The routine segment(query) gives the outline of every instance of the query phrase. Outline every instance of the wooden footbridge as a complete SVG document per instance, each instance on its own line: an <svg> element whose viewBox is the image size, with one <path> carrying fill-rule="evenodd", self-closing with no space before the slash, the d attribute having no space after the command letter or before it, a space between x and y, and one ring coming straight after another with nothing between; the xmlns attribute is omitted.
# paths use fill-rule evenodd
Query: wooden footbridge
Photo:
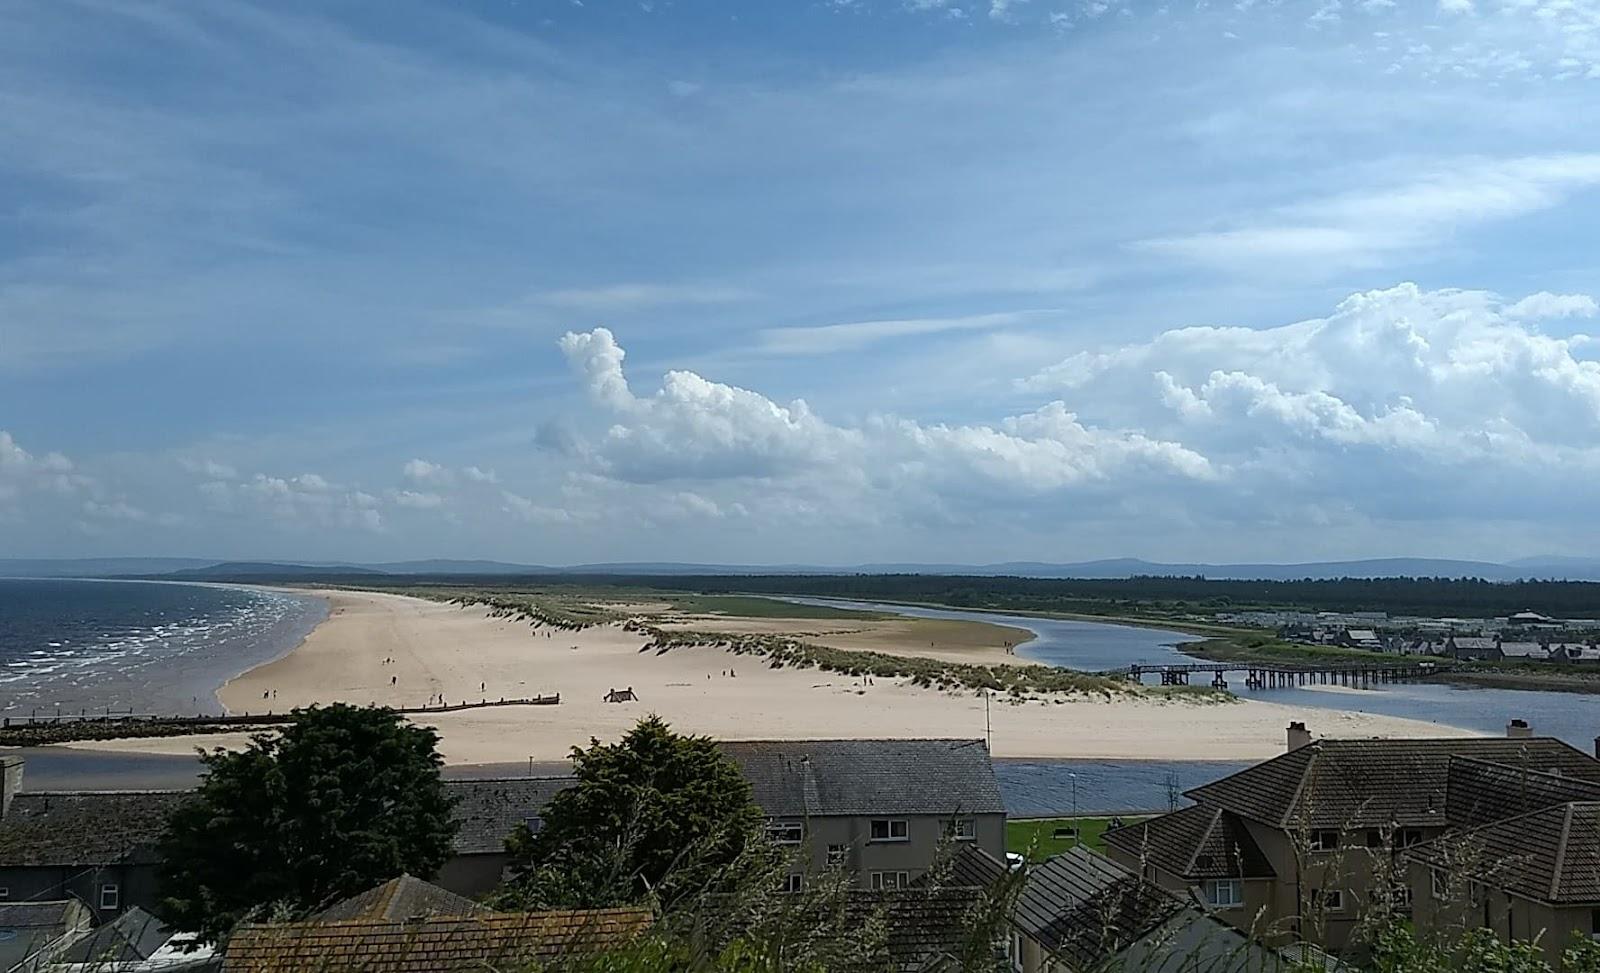
<svg viewBox="0 0 1600 973"><path fill-rule="evenodd" d="M1444 669L1433 663L1357 664L1312 665L1304 667L1263 665L1258 663L1196 663L1188 664L1132 665L1125 671L1131 682L1142 683L1146 675L1158 675L1160 686L1190 685L1192 676L1210 674L1212 688L1228 689L1227 673L1243 673L1246 689L1291 688L1310 685L1336 685L1354 688L1364 688L1384 684L1416 682L1438 675Z"/></svg>

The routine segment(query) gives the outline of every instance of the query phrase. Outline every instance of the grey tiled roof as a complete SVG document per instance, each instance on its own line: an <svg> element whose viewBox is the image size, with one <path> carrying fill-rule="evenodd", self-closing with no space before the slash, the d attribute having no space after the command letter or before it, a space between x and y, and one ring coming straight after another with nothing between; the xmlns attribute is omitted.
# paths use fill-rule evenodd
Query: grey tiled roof
<svg viewBox="0 0 1600 973"><path fill-rule="evenodd" d="M452 846L457 854L503 853L505 839L529 817L538 817L554 794L576 783L573 777L527 777L444 781L446 792L458 800L452 815L460 826Z"/></svg>
<svg viewBox="0 0 1600 973"><path fill-rule="evenodd" d="M1111 847L1177 876L1193 879L1272 877L1275 873L1270 863L1238 817L1217 807L1196 805L1104 833L1104 841Z"/></svg>
<svg viewBox="0 0 1600 973"><path fill-rule="evenodd" d="M1449 835L1415 848L1408 853L1411 858L1473 876L1485 884L1536 900L1562 905L1600 905L1600 802L1575 802L1546 808Z"/></svg>
<svg viewBox="0 0 1600 973"><path fill-rule="evenodd" d="M108 969L111 963L132 963L147 959L172 938L172 932L153 916L135 905L111 922L101 926L90 935L74 943L55 959L59 963L74 963L88 965L93 970Z"/></svg>
<svg viewBox="0 0 1600 973"><path fill-rule="evenodd" d="M1470 828L1559 804L1577 801L1600 801L1600 784L1568 777L1554 775L1463 757L1452 757L1447 776L1446 811L1451 827Z"/></svg>
<svg viewBox="0 0 1600 973"><path fill-rule="evenodd" d="M320 921L370 920L402 921L435 916L465 916L489 914L492 910L471 900L407 874L404 874L372 889L336 903L311 918Z"/></svg>
<svg viewBox="0 0 1600 973"><path fill-rule="evenodd" d="M154 861L153 844L159 839L169 814L187 795L181 791L19 793L0 824L0 866L62 866Z"/></svg>
<svg viewBox="0 0 1600 973"><path fill-rule="evenodd" d="M722 742L719 748L736 761L753 788L754 800L773 817L808 817L838 815L988 814L1005 812L989 753L982 740L944 739L871 740L738 741Z"/></svg>
<svg viewBox="0 0 1600 973"><path fill-rule="evenodd" d="M972 918L980 907L984 893L978 887L920 888L888 892L850 891L844 905L847 921L852 927L875 917L881 917L885 931L884 955L860 956L860 965L842 973L891 970L904 972L943 969L958 956L968 936Z"/></svg>
<svg viewBox="0 0 1600 973"><path fill-rule="evenodd" d="M0 927L14 929L55 926L67 921L74 905L69 899L57 901L0 903Z"/></svg>
<svg viewBox="0 0 1600 973"><path fill-rule="evenodd" d="M1188 792L1192 799L1277 828L1326 827L1444 826L1447 822L1446 805L1450 757L1459 756L1600 783L1600 761L1556 739L1465 738L1406 740L1321 740Z"/></svg>

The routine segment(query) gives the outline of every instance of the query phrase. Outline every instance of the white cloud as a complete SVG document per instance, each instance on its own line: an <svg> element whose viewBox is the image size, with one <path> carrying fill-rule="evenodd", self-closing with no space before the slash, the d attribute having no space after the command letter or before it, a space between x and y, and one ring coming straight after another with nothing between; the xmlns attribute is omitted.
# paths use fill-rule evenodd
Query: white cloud
<svg viewBox="0 0 1600 973"><path fill-rule="evenodd" d="M344 528L378 532L384 529L379 498L360 490L342 487L315 473L304 473L291 477L279 477L258 473L242 482L209 481L199 485L198 490L212 511L219 514L242 516L265 514L277 523L297 529L326 528Z"/></svg>
<svg viewBox="0 0 1600 973"><path fill-rule="evenodd" d="M1540 292L1522 299L1506 309L1507 316L1528 320L1552 319L1594 316L1600 309L1594 298L1587 295L1559 295L1546 292Z"/></svg>
<svg viewBox="0 0 1600 973"><path fill-rule="evenodd" d="M856 350L881 341L902 337L936 334L955 331L993 330L1026 323L1050 312L1034 310L951 317L862 321L820 326L765 329L759 333L761 349L775 354L794 355L817 355Z"/></svg>
<svg viewBox="0 0 1600 973"><path fill-rule="evenodd" d="M462 475L468 480L475 483L496 484L500 481L494 470L486 470L476 466L467 466L462 471Z"/></svg>
<svg viewBox="0 0 1600 973"><path fill-rule="evenodd" d="M394 501L398 506L411 509L436 509L444 505L445 499L436 493L402 490L394 493Z"/></svg>
<svg viewBox="0 0 1600 973"><path fill-rule="evenodd" d="M191 473L202 476L209 480L232 480L238 478L238 472L235 467L209 459L197 459L189 457L182 457L179 461L183 469Z"/></svg>
<svg viewBox="0 0 1600 973"><path fill-rule="evenodd" d="M710 285L670 285L635 283L621 283L590 288L562 289L544 292L533 297L533 302L577 311L600 312L631 311L673 305L701 305L730 303L752 298L751 292L737 287Z"/></svg>
<svg viewBox="0 0 1600 973"><path fill-rule="evenodd" d="M59 494L73 494L90 488L94 481L77 469L70 459L58 452L35 455L22 448L8 431L0 430L0 500L31 491L47 491Z"/></svg>
<svg viewBox="0 0 1600 973"><path fill-rule="evenodd" d="M524 522L545 525L569 524L579 519L565 509L540 503L510 491L502 491L503 511Z"/></svg>
<svg viewBox="0 0 1600 973"><path fill-rule="evenodd" d="M419 483L432 483L447 484L453 482L454 476L450 470L440 465L418 458L414 458L405 464L402 471L406 478Z"/></svg>
<svg viewBox="0 0 1600 973"><path fill-rule="evenodd" d="M1390 252L1433 246L1457 231L1555 206L1574 193L1600 184L1600 154L1572 154L1500 160L1470 160L1435 166L1418 177L1384 188L1355 190L1310 202L1284 207L1249 226L1143 240L1134 247L1199 263L1230 266L1247 265L1278 269L1307 260L1357 266Z"/></svg>

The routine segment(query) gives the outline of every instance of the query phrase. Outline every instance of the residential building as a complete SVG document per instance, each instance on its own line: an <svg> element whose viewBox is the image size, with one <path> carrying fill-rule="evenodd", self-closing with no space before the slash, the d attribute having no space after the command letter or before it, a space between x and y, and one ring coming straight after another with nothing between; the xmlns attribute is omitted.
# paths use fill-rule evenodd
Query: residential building
<svg viewBox="0 0 1600 973"><path fill-rule="evenodd" d="M1522 641L1501 641L1499 645L1501 659L1512 661L1549 661L1552 653L1549 647L1538 642Z"/></svg>
<svg viewBox="0 0 1600 973"><path fill-rule="evenodd" d="M71 897L88 904L98 921L107 921L133 905L153 911L157 903L157 857L155 846L171 810L185 797L182 791L137 791L115 792L84 791L21 793L11 798L0 821L0 898L19 902Z"/></svg>
<svg viewBox="0 0 1600 973"><path fill-rule="evenodd" d="M1467 930L1482 927L1503 938L1540 943L1553 967L1559 967L1561 954L1576 936L1600 940L1600 799L1554 804L1455 833L1412 849L1407 856L1414 905L1413 922L1420 936L1450 940Z"/></svg>
<svg viewBox="0 0 1600 973"><path fill-rule="evenodd" d="M510 860L504 843L519 826L525 825L536 834L543 827L542 812L553 796L575 782L574 777L519 777L445 781L445 787L455 801L453 816L459 828L453 842L453 854L432 879L435 884L462 896L481 896L501 884Z"/></svg>
<svg viewBox="0 0 1600 973"><path fill-rule="evenodd" d="M327 922L363 920L380 921L402 921L425 917L470 916L491 914L492 910L474 901L407 874L398 877L359 894L337 902L312 916L313 920Z"/></svg>
<svg viewBox="0 0 1600 973"><path fill-rule="evenodd" d="M1280 969L1281 958L1187 900L1081 846L1020 872L978 849L965 850L952 861L950 882L977 885L1012 903L1006 952L1016 973L1075 973L1094 970L1205 971L1209 973L1246 973ZM1007 889L1006 883L1021 878L1021 888Z"/></svg>
<svg viewBox="0 0 1600 973"><path fill-rule="evenodd" d="M1005 811L987 747L982 740L950 739L879 740L724 741L720 748L738 764L769 820L769 833L780 844L793 846L802 856L800 871L791 879L798 887L807 872L840 865L856 875L862 888L884 890L903 889L929 869L943 846L958 848L968 843L1000 859L1005 853Z"/></svg>
<svg viewBox="0 0 1600 973"><path fill-rule="evenodd" d="M1503 658L1500 647L1500 639L1496 638L1471 636L1460 636L1450 635L1445 642L1446 655L1463 661L1497 661Z"/></svg>
<svg viewBox="0 0 1600 973"><path fill-rule="evenodd" d="M46 973L195 973L216 969L217 961L213 947L195 943L195 936L176 933L140 907L133 906L118 917L76 940L56 955Z"/></svg>
<svg viewBox="0 0 1600 973"><path fill-rule="evenodd" d="M1558 740L1533 737L1531 729L1515 720L1507 738L1396 740L1311 740L1303 728L1291 732L1292 746L1286 754L1186 793L1197 805L1106 833L1109 856L1164 887L1196 895L1219 917L1240 929L1262 931L1272 943L1302 939L1337 951L1346 947L1361 916L1374 908L1407 911L1414 896L1402 852L1448 833L1561 802L1600 796L1600 761Z"/></svg>

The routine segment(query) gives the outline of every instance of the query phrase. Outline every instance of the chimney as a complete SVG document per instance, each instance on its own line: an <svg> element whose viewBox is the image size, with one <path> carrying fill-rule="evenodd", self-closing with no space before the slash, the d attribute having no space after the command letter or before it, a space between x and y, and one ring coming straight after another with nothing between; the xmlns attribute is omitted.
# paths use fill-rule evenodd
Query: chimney
<svg viewBox="0 0 1600 973"><path fill-rule="evenodd" d="M1287 750L1293 751L1310 744L1312 740L1312 736L1305 723L1296 721L1290 723L1287 729Z"/></svg>
<svg viewBox="0 0 1600 973"><path fill-rule="evenodd" d="M1506 733L1507 738L1516 739L1527 739L1533 736L1533 730L1525 719L1514 718L1507 724Z"/></svg>
<svg viewBox="0 0 1600 973"><path fill-rule="evenodd" d="M7 813L14 797L21 785L24 767L24 762L20 757L0 756L0 819Z"/></svg>

